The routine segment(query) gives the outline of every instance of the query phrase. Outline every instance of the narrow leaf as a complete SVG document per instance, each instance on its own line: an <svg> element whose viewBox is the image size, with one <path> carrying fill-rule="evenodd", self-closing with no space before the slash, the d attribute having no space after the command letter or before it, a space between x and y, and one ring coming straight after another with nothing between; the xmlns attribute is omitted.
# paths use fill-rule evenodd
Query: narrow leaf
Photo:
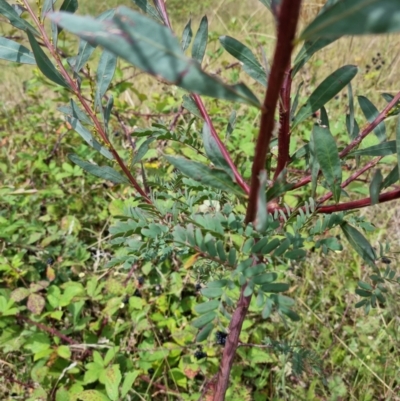
<svg viewBox="0 0 400 401"><path fill-rule="evenodd" d="M34 55L30 50L23 46L18 43L3 37L0 37L0 59L24 64L28 64L35 65L36 63Z"/></svg>
<svg viewBox="0 0 400 401"><path fill-rule="evenodd" d="M101 100L106 92L111 82L115 72L117 63L117 57L113 54L107 51L104 51L100 58L96 75L96 86L97 88L95 97L96 101L96 105L101 108Z"/></svg>
<svg viewBox="0 0 400 401"><path fill-rule="evenodd" d="M190 18L184 29L182 34L182 38L181 42L182 50L185 52L190 45L192 38L193 34L191 26L191 20Z"/></svg>
<svg viewBox="0 0 400 401"><path fill-rule="evenodd" d="M204 314L208 312L212 311L218 308L220 304L220 301L217 299L210 301L204 303L198 304L194 308L196 312L200 314Z"/></svg>
<svg viewBox="0 0 400 401"><path fill-rule="evenodd" d="M394 184L400 179L399 168L399 164L397 163L396 165L386 177L383 182L382 185L381 189L385 189L385 188L389 187Z"/></svg>
<svg viewBox="0 0 400 401"><path fill-rule="evenodd" d="M350 82L348 85L348 89L349 109L349 113L346 114L346 124L347 130L351 139L355 139L355 127L354 106L354 99L353 95L352 86Z"/></svg>
<svg viewBox="0 0 400 401"><path fill-rule="evenodd" d="M374 121L375 119L379 114L379 113L378 109L374 106L370 100L363 96L358 96L358 100L360 107L363 112L363 113L367 119L370 123ZM382 121L379 125L374 128L374 132L377 137L381 142L385 140L386 138L386 130L384 121Z"/></svg>
<svg viewBox="0 0 400 401"><path fill-rule="evenodd" d="M183 88L191 92L216 98L245 103L260 107L260 103L253 93L243 84L239 84L231 86L226 85L216 77L209 75L202 71L199 63L185 56L177 39L168 28L159 24L148 18L125 7L121 6L116 11L112 20L101 21L88 17L82 17L60 12L51 14L50 18L59 25L93 44L97 44L121 57L142 70Z"/></svg>
<svg viewBox="0 0 400 401"><path fill-rule="evenodd" d="M43 19L46 15L49 12L54 10L53 6L54 4L57 0L45 0L43 3L42 7L41 18Z"/></svg>
<svg viewBox="0 0 400 401"><path fill-rule="evenodd" d="M106 148L102 146L101 145L93 136L80 122L77 118L66 117L66 119L71 125L76 132L93 148L99 152L108 159L113 160L114 158L111 152Z"/></svg>
<svg viewBox="0 0 400 401"><path fill-rule="evenodd" d="M201 342L207 339L214 328L214 323L212 322L210 322L202 328L199 332L196 337L196 342Z"/></svg>
<svg viewBox="0 0 400 401"><path fill-rule="evenodd" d="M299 39L304 40L322 37L330 37L340 35L353 35L376 34L395 32L400 31L400 2L391 0L341 0L316 17L302 33Z"/></svg>
<svg viewBox="0 0 400 401"><path fill-rule="evenodd" d="M18 15L18 14L12 6L5 0L0 0L0 14L7 18L13 26L24 31L29 31L33 34L39 36L40 36L38 32L33 26Z"/></svg>
<svg viewBox="0 0 400 401"><path fill-rule="evenodd" d="M191 322L192 326L197 327L195 328L200 328L213 321L217 315L216 312L212 311L203 315L196 319Z"/></svg>
<svg viewBox="0 0 400 401"><path fill-rule="evenodd" d="M237 40L229 36L221 36L219 40L224 49L243 64L243 69L248 75L261 84L265 87L267 86L267 74L266 72L252 52L248 47Z"/></svg>
<svg viewBox="0 0 400 401"><path fill-rule="evenodd" d="M137 151L134 156L131 163L131 167L135 164L141 161L149 149L149 145L157 138L153 137L149 137L142 143Z"/></svg>
<svg viewBox="0 0 400 401"><path fill-rule="evenodd" d="M219 147L216 141L212 135L208 124L204 121L202 133L203 142L206 154L211 162L213 163L215 167L221 168L229 174L233 180L234 176L232 171L221 152Z"/></svg>
<svg viewBox="0 0 400 401"><path fill-rule="evenodd" d="M354 249L365 261L371 265L375 265L375 260L376 258L375 253L372 247L366 238L355 228L346 222L343 222L340 226L346 238Z"/></svg>
<svg viewBox="0 0 400 401"><path fill-rule="evenodd" d="M292 121L297 110L299 100L300 92L301 89L304 83L303 80L298 86L297 88L295 97L292 104L290 116L290 121Z"/></svg>
<svg viewBox="0 0 400 401"><path fill-rule="evenodd" d="M329 119L327 112L324 106L322 106L320 112L320 121L322 126L326 126L328 129L330 128Z"/></svg>
<svg viewBox="0 0 400 401"><path fill-rule="evenodd" d="M375 173L371 181L369 189L370 193L371 201L371 205L375 205L375 204L379 203L379 197L383 178L380 170L378 168Z"/></svg>
<svg viewBox="0 0 400 401"><path fill-rule="evenodd" d="M149 4L147 0L133 0L136 5L146 14L147 14L151 17L158 22L162 24L164 22L163 21L158 12L151 4Z"/></svg>
<svg viewBox="0 0 400 401"><path fill-rule="evenodd" d="M117 184L129 184L128 180L114 169L108 166L100 166L81 160L77 155L73 154L69 154L68 157L71 161L79 166L84 170L91 174L96 176L113 182Z"/></svg>
<svg viewBox="0 0 400 401"><path fill-rule="evenodd" d="M203 16L193 42L192 51L192 58L196 60L201 64L203 60L206 49L208 38L208 21L207 16Z"/></svg>
<svg viewBox="0 0 400 401"><path fill-rule="evenodd" d="M316 125L314 125L313 134L312 132L315 155L321 168L322 173L327 183L333 194L335 202L338 203L340 198L341 192L342 172L340 159L336 143L328 128Z"/></svg>
<svg viewBox="0 0 400 401"><path fill-rule="evenodd" d="M364 149L359 149L350 153L349 156L384 156L391 155L395 153L396 153L396 142L397 141L393 140L374 145Z"/></svg>
<svg viewBox="0 0 400 401"><path fill-rule="evenodd" d="M63 87L68 89L69 86L61 75L51 62L38 43L32 33L28 29L27 33L32 50L38 67L43 74L49 79L59 85Z"/></svg>
<svg viewBox="0 0 400 401"><path fill-rule="evenodd" d="M276 293L288 291L290 287L289 284L285 283L270 283L262 285L261 290L265 292Z"/></svg>
<svg viewBox="0 0 400 401"><path fill-rule="evenodd" d="M239 195L244 195L239 186L234 183L229 175L225 171L215 168L213 169L201 163L189 160L185 158L179 157L165 156L166 159L184 174L197 181L205 185L222 190L235 193Z"/></svg>
<svg viewBox="0 0 400 401"><path fill-rule="evenodd" d="M69 63L75 72L79 72L85 65L94 51L98 44L89 43L85 40L81 39L79 43L78 54L76 57L67 58ZM111 9L106 11L97 17L96 20L102 21L106 19L111 18L114 14L115 10Z"/></svg>
<svg viewBox="0 0 400 401"><path fill-rule="evenodd" d="M301 107L293 122L293 128L308 117L318 110L341 91L355 76L358 71L358 67L351 65L346 65L337 70L329 76L316 88L307 101L306 104Z"/></svg>
<svg viewBox="0 0 400 401"><path fill-rule="evenodd" d="M140 374L140 370L136 370L125 373L124 378L124 380L121 387L121 397L124 398L129 392L132 388L136 379L139 375Z"/></svg>
<svg viewBox="0 0 400 401"><path fill-rule="evenodd" d="M72 117L76 119L77 119L83 123L93 126L93 122L85 113L81 111L79 107L73 99L70 99L70 106L61 106L57 109L68 116Z"/></svg>
<svg viewBox="0 0 400 401"><path fill-rule="evenodd" d="M184 95L183 98L183 102L182 106L186 109L191 113L197 117L201 119L203 119L197 106L192 97L188 95Z"/></svg>

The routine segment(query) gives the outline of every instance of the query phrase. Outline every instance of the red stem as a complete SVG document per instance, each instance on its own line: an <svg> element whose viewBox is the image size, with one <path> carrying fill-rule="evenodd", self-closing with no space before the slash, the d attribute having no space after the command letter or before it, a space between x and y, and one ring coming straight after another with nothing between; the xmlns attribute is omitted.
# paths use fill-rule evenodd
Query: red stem
<svg viewBox="0 0 400 401"><path fill-rule="evenodd" d="M374 130L374 128L380 124L387 116L391 109L399 102L400 98L400 91L394 97L387 105L379 114L375 119L375 120L365 127L357 137L345 148L340 152L339 156L342 158L346 156L353 149L360 144L363 139ZM293 190L303 186L311 182L311 174L301 180L297 183L296 183L292 189Z"/></svg>
<svg viewBox="0 0 400 401"><path fill-rule="evenodd" d="M260 184L259 179L260 172L265 169L266 157L275 123L274 118L275 112L285 73L289 65L293 46L293 42L295 35L301 4L301 0L282 0L278 22L278 27L277 44L275 50L274 58L269 78L268 85L262 111L260 126L252 169L250 196L246 216L246 222L250 222L254 220L256 214L257 198Z"/></svg>
<svg viewBox="0 0 400 401"><path fill-rule="evenodd" d="M368 163L362 168L358 171L356 172L341 184L341 188L344 188L359 177L361 175L368 170L375 166L383 157L384 156L381 156L374 159ZM325 202L333 196L332 192L329 192L318 200L316 204L321 204Z"/></svg>
<svg viewBox="0 0 400 401"><path fill-rule="evenodd" d="M290 132L291 99L290 97L292 80L291 79L291 70L289 67L285 72L285 77L280 93L281 100L280 109L280 126L278 138L278 154L277 167L275 171L274 179L275 181L281 172L285 168L289 158Z"/></svg>
<svg viewBox="0 0 400 401"><path fill-rule="evenodd" d="M140 186L127 167L109 140L99 120L80 92L79 88L75 81L70 76L66 70L56 50L50 41L44 28L30 6L28 1L24 0L24 5L40 31L43 41L46 47L50 52L56 62L60 72L67 82L70 87L72 92L77 96L80 102L92 120L98 133L105 144L113 155L118 164L128 178L131 184L147 203L152 204L152 202L145 192Z"/></svg>
<svg viewBox="0 0 400 401"><path fill-rule="evenodd" d="M366 207L371 205L371 198L369 197L358 200L348 202L336 205L329 205L318 208L317 213L323 213L327 214L332 213L339 211L346 211ZM393 200L400 198L400 188L392 191L379 195L379 203L381 203Z"/></svg>
<svg viewBox="0 0 400 401"><path fill-rule="evenodd" d="M203 102L200 96L195 94L191 95L197 106L203 118L206 122L210 129L210 131L226 161L234 173L235 179L239 186L247 193L248 195L250 191L247 184L241 176L237 169L237 168L230 156L229 153L219 137L214 127L209 115L206 110Z"/></svg>
<svg viewBox="0 0 400 401"><path fill-rule="evenodd" d="M265 167L266 156L274 127L274 115L283 81L284 74L289 64L292 50L301 3L301 0L283 0L278 21L278 31L276 48L263 107L259 134L255 151L255 157L252 169L252 178L249 202L245 221L248 223L254 220L256 212L256 208L259 185L259 174ZM242 326L249 309L251 299L251 295L246 297L244 295L246 284L242 287L239 300L236 308L232 316L221 362L219 371L217 377L213 401L223 401L229 384L229 378L238 345Z"/></svg>

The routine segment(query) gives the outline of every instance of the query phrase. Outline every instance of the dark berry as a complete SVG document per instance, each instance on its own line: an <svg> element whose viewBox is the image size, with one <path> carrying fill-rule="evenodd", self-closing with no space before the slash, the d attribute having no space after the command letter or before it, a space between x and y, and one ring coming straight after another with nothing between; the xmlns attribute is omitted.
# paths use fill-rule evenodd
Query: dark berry
<svg viewBox="0 0 400 401"><path fill-rule="evenodd" d="M138 279L138 281L139 285L143 285L145 280L146 279L142 276L141 275Z"/></svg>
<svg viewBox="0 0 400 401"><path fill-rule="evenodd" d="M153 368L149 368L147 372L148 372L149 375L153 375L155 371Z"/></svg>
<svg viewBox="0 0 400 401"><path fill-rule="evenodd" d="M336 95L335 98L335 100L338 100L339 99L339 95Z"/></svg>
<svg viewBox="0 0 400 401"><path fill-rule="evenodd" d="M196 283L195 285L195 289L196 291L200 291L202 287L200 283Z"/></svg>
<svg viewBox="0 0 400 401"><path fill-rule="evenodd" d="M390 264L391 262L391 260L390 259L386 257L382 257L381 261L385 264Z"/></svg>
<svg viewBox="0 0 400 401"><path fill-rule="evenodd" d="M46 262L46 263L48 266L52 266L54 263L54 259L52 258L48 258Z"/></svg>
<svg viewBox="0 0 400 401"><path fill-rule="evenodd" d="M381 55L378 51L377 56L378 57L382 56Z"/></svg>
<svg viewBox="0 0 400 401"><path fill-rule="evenodd" d="M384 59L383 61L382 59L381 64L384 65L385 63Z"/></svg>
<svg viewBox="0 0 400 401"><path fill-rule="evenodd" d="M369 69L370 67L370 65L366 65L366 68Z"/></svg>
<svg viewBox="0 0 400 401"><path fill-rule="evenodd" d="M138 297L142 297L142 294L141 293L137 288L133 295L134 296Z"/></svg>
<svg viewBox="0 0 400 401"><path fill-rule="evenodd" d="M202 359L207 357L207 353L206 353L202 351L198 350L194 353L194 357L198 360Z"/></svg>
<svg viewBox="0 0 400 401"><path fill-rule="evenodd" d="M376 65L376 70L378 70L382 67L379 65L377 67Z"/></svg>
<svg viewBox="0 0 400 401"><path fill-rule="evenodd" d="M123 299L123 303L126 304L130 303L129 302L130 297L128 295L124 297L126 298Z"/></svg>
<svg viewBox="0 0 400 401"><path fill-rule="evenodd" d="M217 344L221 345L225 345L227 336L227 333L226 333L219 331L216 334L216 340Z"/></svg>

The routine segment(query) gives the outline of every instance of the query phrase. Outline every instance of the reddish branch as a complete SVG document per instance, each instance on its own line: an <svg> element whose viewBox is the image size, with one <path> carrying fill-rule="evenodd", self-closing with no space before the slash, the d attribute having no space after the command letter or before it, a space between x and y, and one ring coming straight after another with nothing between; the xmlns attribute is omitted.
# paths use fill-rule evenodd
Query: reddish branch
<svg viewBox="0 0 400 401"><path fill-rule="evenodd" d="M203 118L206 122L209 127L210 131L218 146L223 156L234 173L235 179L239 186L249 195L249 188L247 184L241 176L237 169L237 168L230 156L225 146L222 142L217 133L213 125L209 115L206 110L203 102L200 96L195 94L191 95L197 106Z"/></svg>
<svg viewBox="0 0 400 401"><path fill-rule="evenodd" d="M283 83L285 72L289 66L297 24L301 4L301 0L284 0L281 5L278 21L278 32L274 58L271 69L265 98L262 111L259 134L257 141L252 169L250 196L246 217L246 222L250 222L254 220L256 214L257 202L257 198L260 184L259 177L260 172L265 169L266 157L272 135L275 122L274 117L279 96Z"/></svg>
<svg viewBox="0 0 400 401"><path fill-rule="evenodd" d="M152 204L152 202L145 192L138 183L117 152L108 138L105 131L96 115L81 93L78 85L71 77L65 68L55 48L47 35L44 26L33 11L28 1L24 0L24 5L37 26L41 35L43 41L45 45L50 52L57 64L58 69L68 84L71 90L78 98L83 107L90 117L94 124L97 132L107 148L108 148L113 155L116 161L127 177L132 185L136 190L144 199L147 203Z"/></svg>
<svg viewBox="0 0 400 401"><path fill-rule="evenodd" d="M281 102L280 105L280 125L278 137L278 154L277 167L275 171L274 180L278 177L281 172L286 166L286 165L289 160L290 130L291 99L290 97L292 80L291 79L291 70L289 67L285 72L285 76L283 84L280 93Z"/></svg>
<svg viewBox="0 0 400 401"><path fill-rule="evenodd" d="M22 315L18 314L19 315L16 315L17 319L21 320L31 325L35 326L41 330L50 334L54 337L58 337L63 341L69 344L73 345L78 344L76 341L69 337L63 334L59 331L56 329L46 326L42 323L36 322Z"/></svg>
<svg viewBox="0 0 400 401"><path fill-rule="evenodd" d="M371 205L371 198L370 197L357 200L343 203L336 205L330 205L319 207L317 213L323 213L327 214L336 212L341 211L346 211L366 207ZM392 191L379 195L379 203L395 200L400 198L400 188Z"/></svg>
<svg viewBox="0 0 400 401"><path fill-rule="evenodd" d="M277 33L277 42L266 94L263 107L259 134L255 151L255 158L253 163L250 196L246 218L247 224L255 219L256 212L257 199L259 188L259 174L265 167L266 157L274 126L274 116L279 96L282 86L285 72L289 66L300 8L301 4L301 0L283 0L278 18ZM251 296L245 297L244 292L246 285L241 288L241 294L236 309L233 313L229 328L229 332L224 349L219 371L217 377L213 401L223 401L229 384L229 377L239 342L239 338L244 320L247 314L251 299Z"/></svg>
<svg viewBox="0 0 400 401"><path fill-rule="evenodd" d="M345 148L340 152L339 157L343 158L347 155L356 147L360 144L362 140L376 128L388 115L391 109L393 109L400 100L400 91L394 97L387 105L379 114L375 119L375 120L365 127L355 139ZM296 183L292 189L296 189L305 185L311 182L311 174Z"/></svg>

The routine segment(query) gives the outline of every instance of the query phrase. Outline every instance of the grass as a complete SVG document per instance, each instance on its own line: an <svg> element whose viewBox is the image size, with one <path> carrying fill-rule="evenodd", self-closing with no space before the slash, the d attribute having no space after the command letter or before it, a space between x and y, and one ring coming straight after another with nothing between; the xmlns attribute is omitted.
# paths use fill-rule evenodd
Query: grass
<svg viewBox="0 0 400 401"><path fill-rule="evenodd" d="M110 249L108 243L108 225L120 209L120 200L129 198L129 193L121 193L118 187L104 187L97 180L70 169L66 155L70 150L88 152L77 137L69 132L56 110L61 95L54 96L50 87L44 90L40 78L34 78L34 67L13 67L1 62L0 75L1 105L0 118L1 134L0 185L2 227L7 230L7 242L0 237L0 244L8 262L12 259L15 269L22 268L18 263L28 255L29 263L41 272L45 269L44 259L55 256L63 273L75 278L91 274L99 276L107 273L101 267ZM237 391L246 399L251 399L252 378L249 372L256 371L259 376L269 375L264 388L256 399L287 400L399 400L400 384L397 379L400 368L399 308L397 294L393 292L388 307L374 310L368 316L353 308L358 299L354 294L358 280L367 276L367 269L351 250L346 249L341 253L325 256L314 253L307 262L293 269L291 290L299 300L298 310L303 320L286 331L278 322L259 323L275 337L285 336L288 341L309 347L323 359L328 385L324 387L317 376L294 377L284 359L268 355L260 362L239 358L230 397ZM301 93L303 100L322 79L343 64L357 64L361 69L353 85L355 93L368 96L380 109L386 104L380 93L398 92L400 49L400 35L339 40L312 59L298 77L306 82ZM253 0L250 7L240 6L231 1L207 2L192 9L187 2L181 8L179 2L168 0L177 19L176 32L181 32L186 21L183 17L192 13L194 28L198 25L200 8L205 8L210 17L210 45L206 63L210 72L233 61L226 54L218 58L212 58L219 46L215 38L222 34L228 34L247 43L257 43L264 48L270 60L274 41L272 22L262 5ZM174 88L158 97L165 87L140 75L135 81L135 89L128 89L118 99L128 115L130 111L148 113L155 108L162 109L179 97ZM369 236L375 244L389 240L394 251L398 250L399 238L400 201L368 208L362 211L379 228ZM344 135L343 111L347 108L345 95L341 94L328 110L334 135ZM306 4L302 16L304 24L316 14L319 5L314 2ZM113 6L108 1L100 5L87 2L81 13L98 13L100 8ZM6 355L0 357L0 368L4 370L0 386L9 389ZM259 336L257 324L249 320L245 336ZM257 116L246 117L244 107L238 108L242 121L251 125ZM149 124L149 120L136 116L128 121L133 125ZM239 78L236 71L226 70L222 75L231 81ZM375 66L372 61L378 53L383 56ZM356 115L363 126L366 122L358 110ZM217 118L222 111L215 106L212 113ZM215 370L215 361L211 358L209 371ZM10 393L4 390L3 399L12 399ZM6 226L11 222L19 227ZM132 69L120 73L131 74ZM51 156L46 166L44 160Z"/></svg>

